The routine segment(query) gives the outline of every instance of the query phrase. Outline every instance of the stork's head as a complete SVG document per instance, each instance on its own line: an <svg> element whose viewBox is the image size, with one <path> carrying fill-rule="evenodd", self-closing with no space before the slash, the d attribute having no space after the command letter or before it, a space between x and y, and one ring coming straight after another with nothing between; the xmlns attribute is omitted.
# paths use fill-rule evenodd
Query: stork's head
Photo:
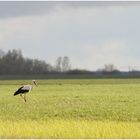
<svg viewBox="0 0 140 140"><path fill-rule="evenodd" d="M33 83L36 87L37 85L36 80L32 80L32 85Z"/></svg>

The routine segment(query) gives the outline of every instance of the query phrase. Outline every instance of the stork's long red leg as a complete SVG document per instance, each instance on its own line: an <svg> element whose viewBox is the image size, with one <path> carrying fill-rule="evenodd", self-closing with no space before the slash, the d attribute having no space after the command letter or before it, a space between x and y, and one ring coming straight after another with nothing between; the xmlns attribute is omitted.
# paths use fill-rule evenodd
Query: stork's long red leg
<svg viewBox="0 0 140 140"><path fill-rule="evenodd" d="M24 94L24 100L26 103L26 94Z"/></svg>

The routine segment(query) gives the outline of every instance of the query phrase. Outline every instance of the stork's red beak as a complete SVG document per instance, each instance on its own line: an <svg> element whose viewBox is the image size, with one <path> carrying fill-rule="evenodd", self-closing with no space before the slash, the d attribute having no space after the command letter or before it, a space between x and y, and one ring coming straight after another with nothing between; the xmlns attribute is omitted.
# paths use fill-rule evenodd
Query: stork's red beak
<svg viewBox="0 0 140 140"><path fill-rule="evenodd" d="M37 88L37 84L35 80L34 83Z"/></svg>
<svg viewBox="0 0 140 140"><path fill-rule="evenodd" d="M37 84L35 80L33 80L33 84L37 87Z"/></svg>

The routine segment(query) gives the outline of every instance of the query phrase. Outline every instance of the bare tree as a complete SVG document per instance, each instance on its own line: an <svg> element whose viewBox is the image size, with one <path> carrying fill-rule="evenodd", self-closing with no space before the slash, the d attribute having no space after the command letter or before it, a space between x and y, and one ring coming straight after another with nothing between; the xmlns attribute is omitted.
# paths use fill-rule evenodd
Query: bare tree
<svg viewBox="0 0 140 140"><path fill-rule="evenodd" d="M116 69L116 67L112 64L106 64L103 69L103 71L110 72L117 70Z"/></svg>
<svg viewBox="0 0 140 140"><path fill-rule="evenodd" d="M69 70L70 70L71 66L69 57L68 56L64 56L63 58L62 65L62 71L65 72Z"/></svg>
<svg viewBox="0 0 140 140"><path fill-rule="evenodd" d="M60 56L56 59L56 63L55 67L56 71L61 72L62 70L62 57Z"/></svg>
<svg viewBox="0 0 140 140"><path fill-rule="evenodd" d="M64 56L64 57L59 56L56 60L55 69L56 71L61 72L65 72L69 70L70 70L71 66L69 57L68 56Z"/></svg>

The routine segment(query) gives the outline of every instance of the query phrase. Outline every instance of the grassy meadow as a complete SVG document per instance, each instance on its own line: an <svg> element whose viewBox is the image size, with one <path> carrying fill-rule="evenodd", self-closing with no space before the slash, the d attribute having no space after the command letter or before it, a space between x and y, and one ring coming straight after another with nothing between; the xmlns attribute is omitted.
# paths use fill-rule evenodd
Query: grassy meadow
<svg viewBox="0 0 140 140"><path fill-rule="evenodd" d="M0 83L0 138L82 138L140 138L140 79L83 79L77 79L73 80L67 79L62 80L56 79L58 80L37 80L38 84L37 88L35 87L31 92L27 94L27 101L26 103L22 100L20 96L13 96L14 91L23 84L29 84L32 82L29 80L1 80Z"/></svg>

